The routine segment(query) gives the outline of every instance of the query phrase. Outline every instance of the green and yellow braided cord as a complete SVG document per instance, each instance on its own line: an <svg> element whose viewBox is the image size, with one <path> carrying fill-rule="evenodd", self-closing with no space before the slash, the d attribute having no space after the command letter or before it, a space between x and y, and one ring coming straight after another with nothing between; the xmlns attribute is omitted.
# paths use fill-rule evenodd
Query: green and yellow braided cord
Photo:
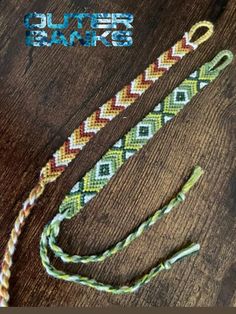
<svg viewBox="0 0 236 314"><path fill-rule="evenodd" d="M179 193L164 207L158 210L125 239L119 242L113 247L107 250L100 255L82 256L77 255L73 256L66 255L59 247L55 245L55 240L59 232L60 223L66 218L66 212L57 214L50 225L46 226L42 234L40 244L40 253L42 262L49 275L51 275L55 278L82 284L96 289L100 291L113 293L114 294L125 294L134 292L147 283L163 270L167 270L171 268L171 266L179 260L198 252L200 248L200 244L193 244L186 248L178 252L169 259L153 268L152 268L150 272L134 282L131 286L114 287L108 284L101 283L93 279L76 274L77 275L70 275L53 267L50 262L48 255L47 246L48 237L50 234L50 246L56 256L60 257L65 263L83 263L100 262L113 255L119 252L129 245L160 219L170 212L173 208L177 206L185 200L185 195L199 179L203 172L204 171L198 165L194 170L189 180L184 185Z"/></svg>
<svg viewBox="0 0 236 314"><path fill-rule="evenodd" d="M49 233L50 237L48 240L49 246L56 256L61 258L63 262L70 263L84 263L101 262L117 253L121 251L132 243L136 239L144 233L144 231L148 229L167 214L175 207L185 200L185 195L193 186L198 180L203 173L203 171L198 165L194 170L192 175L182 188L175 198L172 199L168 204L168 205L158 210L150 217L139 226L134 232L130 233L128 237L121 241L111 248L98 255L85 256L75 255L71 256L63 251L56 243L56 239L58 235L60 228L61 221L68 217L66 212L62 213L58 213L54 218L51 224L46 226L42 236L44 239L44 244ZM45 256L45 254L42 255Z"/></svg>

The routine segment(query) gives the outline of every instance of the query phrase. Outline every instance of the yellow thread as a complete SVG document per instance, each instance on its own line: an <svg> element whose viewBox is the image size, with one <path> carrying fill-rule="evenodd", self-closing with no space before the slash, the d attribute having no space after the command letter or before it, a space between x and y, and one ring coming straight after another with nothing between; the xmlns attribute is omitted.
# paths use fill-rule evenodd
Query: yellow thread
<svg viewBox="0 0 236 314"><path fill-rule="evenodd" d="M207 40L212 36L214 29L214 27L212 23L208 21L202 21L197 23L190 29L189 34L190 41L192 39L195 33L198 29L202 27L206 27L208 29L207 32L200 37L192 43L199 45Z"/></svg>

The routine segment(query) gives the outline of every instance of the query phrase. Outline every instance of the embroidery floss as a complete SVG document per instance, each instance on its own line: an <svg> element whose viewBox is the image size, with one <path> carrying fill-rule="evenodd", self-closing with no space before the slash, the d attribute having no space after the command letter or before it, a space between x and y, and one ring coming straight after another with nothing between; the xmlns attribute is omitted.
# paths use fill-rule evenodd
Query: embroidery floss
<svg viewBox="0 0 236 314"><path fill-rule="evenodd" d="M174 45L174 46L164 53L141 74L128 85L126 86L111 99L103 105L84 121L80 125L72 134L59 150L55 153L41 172L40 180L45 183L53 182L65 169L68 165L76 156L89 140L110 121L116 116L137 100L144 92L166 72L176 63L180 60L187 54L198 47L198 45L207 40L213 34L213 25L209 22L205 21L195 24L189 33L185 33L182 39ZM191 41L196 31L203 27L207 27L208 31L204 35L194 42Z"/></svg>
<svg viewBox="0 0 236 314"><path fill-rule="evenodd" d="M175 207L185 200L185 195L199 179L203 172L199 166L196 167L192 175L175 198L170 201L169 204L158 210L125 239L119 242L111 248L97 255L86 256L74 255L71 256L65 252L57 245L56 241L60 231L60 226L63 221L72 218L80 212L83 208L92 198L96 196L128 158L132 156L144 146L166 122L173 118L199 91L215 79L220 73L232 60L234 55L229 51L225 50L220 52L212 61L203 65L186 79L168 96L160 103L141 121L133 128L107 152L85 176L77 183L66 197L59 208L59 212L45 228L42 234L40 244L40 252L42 263L48 274L56 278L88 286L95 289L115 294L131 293L135 291L155 277L160 271L170 269L173 264L181 258L185 257L197 252L200 248L199 244L193 244L189 247L179 252L171 258L155 267L147 274L136 281L130 286L114 287L108 284L102 283L90 278L76 274L69 274L57 269L51 265L48 255L48 247L50 247L51 251L65 263L82 263L101 262L124 249L161 218L168 213Z"/></svg>
<svg viewBox="0 0 236 314"><path fill-rule="evenodd" d="M141 74L128 85L119 92L110 100L103 105L84 121L80 125L71 135L59 150L53 156L42 170L40 174L39 181L30 193L23 205L15 221L3 258L0 277L0 306L4 307L8 306L9 296L9 281L11 274L12 259L15 251L18 239L21 233L26 220L35 204L37 200L42 194L47 184L56 180L85 145L93 136L111 120L135 101L156 81L176 63L184 57L185 55L194 50L202 43L208 39L213 33L213 25L207 21L202 21L194 25L189 32L185 33L182 39L175 44L174 46L164 53ZM198 39L194 41L192 39L197 30L202 27L207 28L207 32Z"/></svg>

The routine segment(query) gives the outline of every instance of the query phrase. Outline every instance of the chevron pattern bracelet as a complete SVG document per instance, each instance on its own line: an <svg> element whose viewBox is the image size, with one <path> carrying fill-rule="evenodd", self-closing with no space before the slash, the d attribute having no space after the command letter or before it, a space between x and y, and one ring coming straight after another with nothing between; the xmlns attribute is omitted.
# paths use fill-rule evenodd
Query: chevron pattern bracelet
<svg viewBox="0 0 236 314"><path fill-rule="evenodd" d="M85 285L98 290L116 294L122 294L134 292L154 278L160 271L170 269L171 265L183 258L197 252L200 248L199 244L194 244L178 252L171 258L153 268L150 272L145 275L128 286L115 287L78 274L69 274L57 269L52 265L48 256L48 248L50 248L54 255L66 263L84 263L101 262L119 252L129 245L160 219L185 200L185 195L199 179L203 172L201 168L197 166L190 178L184 185L176 197L171 200L166 206L158 210L127 237L102 253L90 256L70 255L62 250L56 243L60 230L60 226L63 221L72 218L79 213L90 200L95 197L124 163L144 146L156 133L162 126L176 115L180 110L184 108L199 91L217 78L220 73L232 60L234 55L229 51L225 50L220 52L212 61L203 65L186 79L168 96L160 103L156 105L152 111L109 150L83 178L73 187L71 191L66 197L59 208L59 212L45 228L42 234L40 244L40 252L42 263L49 275L59 279Z"/></svg>
<svg viewBox="0 0 236 314"><path fill-rule="evenodd" d="M207 21L202 21L194 25L189 32L185 33L182 39L171 48L154 61L146 70L103 105L84 121L79 126L71 135L43 168L40 174L39 181L29 194L22 207L16 219L8 241L1 266L0 281L0 306L8 306L9 296L9 282L11 274L12 261L18 240L25 222L37 200L42 194L47 184L56 180L85 145L97 132L116 116L134 102L155 82L175 64L187 54L195 49L212 35L213 31L213 25ZM205 34L193 41L193 37L196 37L196 31L201 28L207 28Z"/></svg>

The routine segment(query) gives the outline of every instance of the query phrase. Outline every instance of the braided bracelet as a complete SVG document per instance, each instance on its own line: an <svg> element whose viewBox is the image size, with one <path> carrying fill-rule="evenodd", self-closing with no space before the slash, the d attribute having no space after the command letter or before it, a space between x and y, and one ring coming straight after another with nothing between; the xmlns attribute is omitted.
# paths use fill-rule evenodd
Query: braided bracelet
<svg viewBox="0 0 236 314"><path fill-rule="evenodd" d="M21 233L26 220L35 204L37 200L42 194L47 184L56 180L85 145L97 132L116 116L134 102L155 82L176 63L184 57L185 55L194 50L211 36L213 32L213 25L207 21L202 21L194 25L189 32L185 33L182 39L175 44L174 46L164 53L142 73L128 85L126 86L111 99L104 104L83 122L79 126L53 156L42 170L40 174L39 181L30 193L16 219L3 257L0 276L0 306L7 306L9 299L9 281L11 274L12 259L15 251L18 239ZM193 41L192 39L195 35L197 30L202 27L207 29L206 33L199 38Z"/></svg>
<svg viewBox="0 0 236 314"><path fill-rule="evenodd" d="M104 252L97 255L86 256L74 255L71 256L65 252L57 245L56 241L60 231L60 226L63 221L72 218L79 213L90 200L98 194L111 178L124 163L147 143L165 123L171 119L204 87L214 80L219 74L232 60L234 55L229 51L225 50L220 52L212 61L203 65L186 79L168 96L160 103L141 121L133 128L107 152L85 176L75 185L59 207L59 212L45 228L42 234L40 244L40 254L42 263L49 275L59 279L85 285L98 290L116 294L122 294L134 292L155 277L160 271L170 269L171 265L183 258L197 252L200 248L200 244L193 244L189 247L182 250L169 259L153 268L150 272L139 279L129 286L115 287L78 274L68 274L55 268L50 262L48 255L48 246L56 257L60 258L64 263L83 263L100 262L122 250L140 236L143 232L149 228L178 205L185 200L185 195L198 180L203 172L201 168L197 166L189 180L184 185L179 193L165 206L158 210L126 238Z"/></svg>

